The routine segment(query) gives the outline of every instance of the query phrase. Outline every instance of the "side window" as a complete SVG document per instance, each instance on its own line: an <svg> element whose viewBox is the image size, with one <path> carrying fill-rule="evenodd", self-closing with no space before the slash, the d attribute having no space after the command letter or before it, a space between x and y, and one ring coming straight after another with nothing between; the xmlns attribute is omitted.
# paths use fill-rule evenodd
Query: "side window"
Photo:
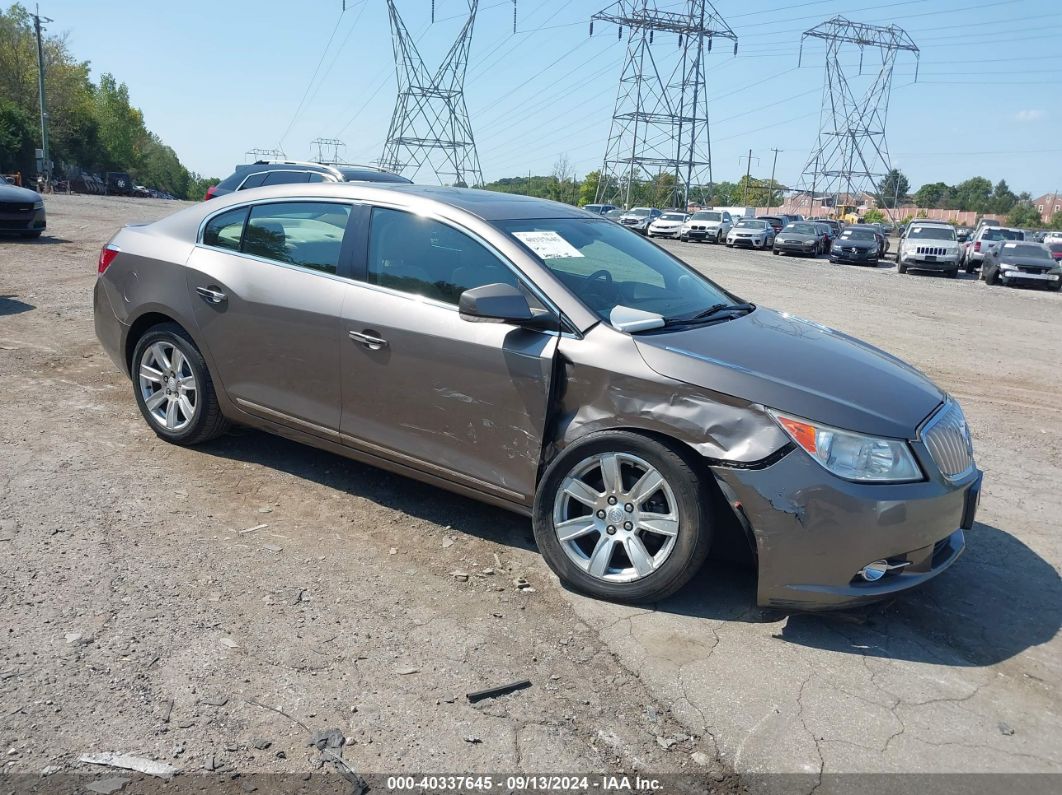
<svg viewBox="0 0 1062 795"><path fill-rule="evenodd" d="M253 188L261 186L270 172L261 172L248 176L247 178L240 187L241 190Z"/></svg>
<svg viewBox="0 0 1062 795"><path fill-rule="evenodd" d="M516 274L495 255L469 236L437 221L405 212L375 207L371 217L368 268L368 282L456 305L463 290L488 284L503 283L519 287Z"/></svg>
<svg viewBox="0 0 1062 795"><path fill-rule="evenodd" d="M224 249L239 250L245 223L248 213L248 208L242 207L218 214L206 224L203 234L203 241L205 245Z"/></svg>
<svg viewBox="0 0 1062 795"><path fill-rule="evenodd" d="M332 274L337 272L344 233L350 212L350 205L321 202L285 202L252 206L242 249L245 253L282 263L295 265Z"/></svg>
<svg viewBox="0 0 1062 795"><path fill-rule="evenodd" d="M283 171L273 171L268 173L262 185L273 185L299 183L306 183L309 175L305 172Z"/></svg>
<svg viewBox="0 0 1062 795"><path fill-rule="evenodd" d="M310 183L318 183L325 182L326 178L323 174L314 172L309 172L307 181Z"/></svg>

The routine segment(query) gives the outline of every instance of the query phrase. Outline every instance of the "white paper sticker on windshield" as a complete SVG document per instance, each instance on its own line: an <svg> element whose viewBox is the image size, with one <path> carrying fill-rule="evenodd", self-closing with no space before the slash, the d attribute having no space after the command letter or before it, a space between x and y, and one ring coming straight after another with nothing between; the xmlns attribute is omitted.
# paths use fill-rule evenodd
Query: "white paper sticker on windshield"
<svg viewBox="0 0 1062 795"><path fill-rule="evenodd" d="M922 231L922 227L915 227L913 231L917 233Z"/></svg>
<svg viewBox="0 0 1062 795"><path fill-rule="evenodd" d="M513 233L515 237L522 241L536 254L543 259L562 258L580 258L584 256L558 233L546 230L547 231L518 231Z"/></svg>

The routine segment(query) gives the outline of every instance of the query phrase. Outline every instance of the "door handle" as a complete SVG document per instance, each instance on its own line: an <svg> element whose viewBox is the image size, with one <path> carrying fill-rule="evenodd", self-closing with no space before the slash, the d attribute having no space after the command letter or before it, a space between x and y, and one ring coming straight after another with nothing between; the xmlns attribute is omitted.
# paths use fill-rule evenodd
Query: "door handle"
<svg viewBox="0 0 1062 795"><path fill-rule="evenodd" d="M228 299L225 293L215 289L200 286L195 288L196 292L205 300L214 304L219 304L224 302Z"/></svg>
<svg viewBox="0 0 1062 795"><path fill-rule="evenodd" d="M371 350L379 350L387 346L388 342L384 339L375 335L374 333L368 331L364 332L359 332L351 330L347 333L351 339L363 344Z"/></svg>

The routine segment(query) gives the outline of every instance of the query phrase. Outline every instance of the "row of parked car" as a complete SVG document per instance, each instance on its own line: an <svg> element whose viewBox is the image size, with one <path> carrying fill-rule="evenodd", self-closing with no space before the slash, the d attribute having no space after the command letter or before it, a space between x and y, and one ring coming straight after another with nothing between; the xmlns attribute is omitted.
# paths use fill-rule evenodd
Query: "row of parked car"
<svg viewBox="0 0 1062 795"><path fill-rule="evenodd" d="M677 239L682 241L724 243L728 246L772 251L773 255L829 256L831 262L874 266L890 251L889 226L880 223L845 224L833 219L819 218L805 219L800 215L736 216L723 209L701 210L692 213L638 206L626 212L611 205L590 205L586 208L646 236ZM980 268L982 279L989 284L1039 283L1054 291L1062 288L1062 233L1046 232L1037 239L1023 230L1003 227L988 218L971 231L942 221L914 220L899 229L900 239L896 256L898 273L931 270L955 279L961 269L971 274Z"/></svg>

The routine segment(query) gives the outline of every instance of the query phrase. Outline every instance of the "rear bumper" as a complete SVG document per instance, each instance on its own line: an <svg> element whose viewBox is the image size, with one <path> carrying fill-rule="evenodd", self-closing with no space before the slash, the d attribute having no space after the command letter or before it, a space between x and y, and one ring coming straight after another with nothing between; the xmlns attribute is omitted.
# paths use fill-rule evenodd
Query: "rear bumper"
<svg viewBox="0 0 1062 795"><path fill-rule="evenodd" d="M959 557L965 546L964 530L972 526L980 492L981 472L975 471L960 483L950 484L941 479L899 485L855 484L832 476L800 450L794 450L776 463L762 470L713 468L731 504L738 503L738 511L753 533L758 554L758 603L765 606L806 610L842 608L878 600L922 584L944 571ZM867 582L857 574L865 566L880 559L898 566L876 582Z"/></svg>
<svg viewBox="0 0 1062 795"><path fill-rule="evenodd" d="M93 292L94 324L96 336L108 356L123 373L129 373L124 354L124 347L128 327L121 323L115 313L105 287L103 279L97 279Z"/></svg>

